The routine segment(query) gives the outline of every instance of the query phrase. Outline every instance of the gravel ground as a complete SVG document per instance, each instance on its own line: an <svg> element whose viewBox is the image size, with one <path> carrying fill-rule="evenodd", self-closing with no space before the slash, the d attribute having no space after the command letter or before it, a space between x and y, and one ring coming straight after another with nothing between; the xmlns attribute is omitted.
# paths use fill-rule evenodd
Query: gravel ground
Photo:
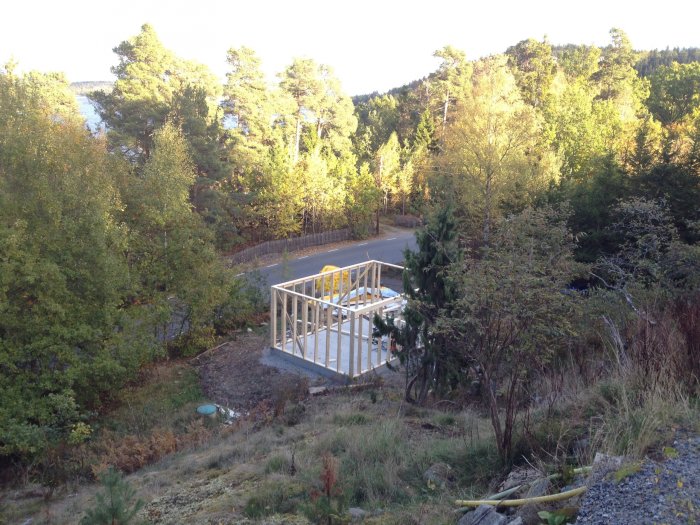
<svg viewBox="0 0 700 525"><path fill-rule="evenodd" d="M659 462L647 459L642 463L639 471L618 482L607 479L600 481L589 488L579 510L576 524L615 525L620 524L651 525L700 524L700 436L690 436L678 433L673 445L673 450L667 450L668 455L675 456L674 450L678 452L677 456Z"/></svg>

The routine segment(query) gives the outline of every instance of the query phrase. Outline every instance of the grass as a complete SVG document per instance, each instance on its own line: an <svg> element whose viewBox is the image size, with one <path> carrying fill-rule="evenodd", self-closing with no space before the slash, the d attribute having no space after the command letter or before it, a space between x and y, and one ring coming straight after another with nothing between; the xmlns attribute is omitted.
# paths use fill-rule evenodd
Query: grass
<svg viewBox="0 0 700 525"><path fill-rule="evenodd" d="M247 518L259 518L276 514L287 514L294 513L304 500L305 494L305 489L301 484L282 478L272 478L261 483L256 486L255 494L250 497L247 501L244 508L243 513Z"/></svg>
<svg viewBox="0 0 700 525"><path fill-rule="evenodd" d="M347 414L334 414L332 421L334 425L343 426L366 425L370 421L367 415L360 413L356 413L352 412Z"/></svg>
<svg viewBox="0 0 700 525"><path fill-rule="evenodd" d="M615 472L613 476L616 483L619 483L641 471L642 463L638 461L626 463L622 466Z"/></svg>
<svg viewBox="0 0 700 525"><path fill-rule="evenodd" d="M342 392L307 400L286 408L272 423L246 422L233 429L208 420L208 439L177 450L127 477L139 496L148 503L141 517L159 522L264 522L308 523L303 515L322 489L321 478L323 454L330 454L337 463L337 496L348 506L359 506L368 511L384 510L367 520L368 524L454 523L452 500L485 496L503 473L494 442L490 421L481 414L468 410L447 412L403 403L400 386L384 385L371 392ZM540 452L545 456L569 460L571 442L586 436L591 450L632 450L658 438L658 425L672 425L680 416L692 418L692 404L655 398L642 399L617 381L590 387L531 417L531 441L522 446L522 453ZM112 430L116 447L128 435L152 436L159 424L165 429L183 429L198 420L193 409L203 401L195 373L185 364L175 362L149 371L144 382L121 393L122 407L110 413L103 427ZM50 504L51 524L73 523L83 508L91 506L91 487L78 488L75 498L58 499ZM434 463L446 463L450 468L450 481L445 484L428 483L422 476ZM43 523L36 509L13 515L17 520L33 514L37 524ZM691 412L683 416L686 404Z"/></svg>
<svg viewBox="0 0 700 525"><path fill-rule="evenodd" d="M280 454L276 454L278 455L273 455L268 458L265 465L265 474L279 473L288 472L291 466L290 460L287 456Z"/></svg>

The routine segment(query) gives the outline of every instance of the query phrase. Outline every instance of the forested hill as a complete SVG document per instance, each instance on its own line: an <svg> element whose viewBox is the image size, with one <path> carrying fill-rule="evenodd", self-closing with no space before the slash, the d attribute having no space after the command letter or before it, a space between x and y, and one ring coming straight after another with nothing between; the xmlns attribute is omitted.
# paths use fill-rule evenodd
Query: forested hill
<svg viewBox="0 0 700 525"><path fill-rule="evenodd" d="M691 48L677 48L661 50L654 50L640 53L641 57L634 66L641 77L648 77L655 73L660 66L671 66L674 62L680 64L689 64L695 62L700 62L700 48L693 47Z"/></svg>
<svg viewBox="0 0 700 525"><path fill-rule="evenodd" d="M689 48L676 48L670 49L645 51L643 50L637 51L639 58L634 66L635 69L641 77L647 77L654 73L660 66L669 66L675 62L682 64L686 64L694 62L700 62L700 48L693 47ZM356 95L352 97L353 103L356 105L365 103L372 98L386 94L396 96L403 92L414 89L418 86L426 81L428 77L423 78L413 81L401 86L393 88L384 93L376 92L368 94ZM552 55L558 58L564 55L568 51L574 50L582 46L574 44L567 44L563 45L551 45Z"/></svg>
<svg viewBox="0 0 700 525"><path fill-rule="evenodd" d="M372 93L368 94L356 95L352 97L352 101L356 106L367 102L372 98L380 96L384 94L389 95L396 96L409 91L414 90L428 79L428 77L424 77L413 81L398 87L393 88L385 93L380 93L376 91Z"/></svg>

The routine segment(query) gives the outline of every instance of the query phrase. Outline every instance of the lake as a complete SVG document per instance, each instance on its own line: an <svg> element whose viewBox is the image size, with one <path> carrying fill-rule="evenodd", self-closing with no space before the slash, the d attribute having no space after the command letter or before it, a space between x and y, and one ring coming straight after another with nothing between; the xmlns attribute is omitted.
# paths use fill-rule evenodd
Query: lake
<svg viewBox="0 0 700 525"><path fill-rule="evenodd" d="M100 117L86 95L77 95L77 99L79 106L79 111L85 119L87 124L92 132L95 133L99 130L104 130L104 125Z"/></svg>

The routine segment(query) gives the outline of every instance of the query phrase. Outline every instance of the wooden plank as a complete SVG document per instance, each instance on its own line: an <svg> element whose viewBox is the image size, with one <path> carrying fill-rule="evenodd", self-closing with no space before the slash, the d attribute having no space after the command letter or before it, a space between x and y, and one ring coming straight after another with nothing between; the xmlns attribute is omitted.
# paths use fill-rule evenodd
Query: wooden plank
<svg viewBox="0 0 700 525"><path fill-rule="evenodd" d="M308 343L308 301L303 299L302 304L302 317L303 337L302 358L306 358Z"/></svg>
<svg viewBox="0 0 700 525"><path fill-rule="evenodd" d="M283 290L285 289L281 290L280 291L285 293L291 297L295 297L295 296L301 299L308 298L308 296L301 293L290 290ZM329 301L326 301L322 299L316 299L318 302L324 305L334 308L338 306L336 304Z"/></svg>
<svg viewBox="0 0 700 525"><path fill-rule="evenodd" d="M364 280L363 289L364 287L363 302L363 306L366 306L367 302L368 292L368 275L369 267L366 267L364 271L364 277L363 275ZM371 296L370 298L370 303L371 301Z"/></svg>
<svg viewBox="0 0 700 525"><path fill-rule="evenodd" d="M273 289L272 291L271 298L270 325L271 323L271 348L275 348L277 340L277 298L278 294L277 290Z"/></svg>
<svg viewBox="0 0 700 525"><path fill-rule="evenodd" d="M314 302L314 325L313 323L314 331L314 363L317 363L318 355L319 332L320 314L320 305L318 302Z"/></svg>
<svg viewBox="0 0 700 525"><path fill-rule="evenodd" d="M281 291L282 299L282 308L281 331L282 335L281 338L282 344L281 349L286 352L287 330L287 295L286 291Z"/></svg>
<svg viewBox="0 0 700 525"><path fill-rule="evenodd" d="M340 366L342 354L342 334L341 330L342 326L342 317L340 313L340 309L338 309L337 336L336 371L340 372Z"/></svg>
<svg viewBox="0 0 700 525"><path fill-rule="evenodd" d="M354 370L355 346L355 313L351 311L350 316L350 322L349 353L349 369L348 374L351 379L355 376Z"/></svg>
<svg viewBox="0 0 700 525"><path fill-rule="evenodd" d="M369 312L373 312L391 305L400 304L404 298L401 295L396 297L391 297L380 301L373 304L370 304L364 307L361 307L355 310L354 311L360 314L366 314Z"/></svg>
<svg viewBox="0 0 700 525"><path fill-rule="evenodd" d="M362 341L363 326L364 324L362 316L354 318L358 321L358 334L357 357L357 365L356 369L359 376L363 371L362 366L362 353L363 348Z"/></svg>
<svg viewBox="0 0 700 525"><path fill-rule="evenodd" d="M326 346L325 367L329 369L329 363L331 347L331 334L332 316L332 312L331 308L326 308Z"/></svg>
<svg viewBox="0 0 700 525"><path fill-rule="evenodd" d="M359 268L356 273L356 277L354 289L355 293L355 305L359 305L359 289L360 277L359 272L360 274Z"/></svg>
<svg viewBox="0 0 700 525"><path fill-rule="evenodd" d="M293 336L284 342L284 351L288 353L295 354L294 346L296 345L299 349L300 353L302 352L302 344L300 339L298 333L294 333ZM292 347L291 351L286 351L286 345L287 341L292 342ZM290 325L294 324L292 317L288 314L286 314L288 320ZM298 323L298 317L297 320Z"/></svg>
<svg viewBox="0 0 700 525"><path fill-rule="evenodd" d="M406 268L403 266L394 264L381 261L374 261L383 266L385 266L403 271Z"/></svg>
<svg viewBox="0 0 700 525"><path fill-rule="evenodd" d="M372 344L371 337L373 330L373 321L370 319L367 320L369 321L368 328L369 332L367 342L367 358L368 370L373 369L372 360Z"/></svg>
<svg viewBox="0 0 700 525"><path fill-rule="evenodd" d="M292 330L292 340L297 343L297 333L298 327L297 329L298 313L298 296L295 294L292 298L292 314L291 318ZM295 354L294 345L292 347L292 353Z"/></svg>
<svg viewBox="0 0 700 525"><path fill-rule="evenodd" d="M322 272L301 278L299 278L274 285L278 287L287 288L292 285L299 282L312 278L316 279L325 276L327 276L339 271L348 271L355 268L361 267L373 261L365 261L360 263L359 263L324 272ZM397 266L397 268L403 268L398 266ZM391 266L396 266L394 265L388 265Z"/></svg>

